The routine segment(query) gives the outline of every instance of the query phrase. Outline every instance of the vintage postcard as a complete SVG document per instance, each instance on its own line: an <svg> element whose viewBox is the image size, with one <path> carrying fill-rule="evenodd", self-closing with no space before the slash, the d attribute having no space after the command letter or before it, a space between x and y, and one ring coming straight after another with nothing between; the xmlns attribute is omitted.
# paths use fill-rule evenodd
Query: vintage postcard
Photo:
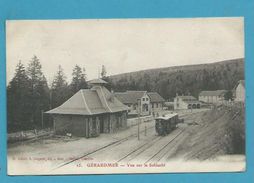
<svg viewBox="0 0 254 183"><path fill-rule="evenodd" d="M178 18L148 19L93 19L71 20L16 20L6 22L7 107L8 147L8 175L102 174L133 173L209 172L234 172L245 171L246 162L245 155L245 95L244 60L244 19L240 17L220 17L216 18Z"/></svg>

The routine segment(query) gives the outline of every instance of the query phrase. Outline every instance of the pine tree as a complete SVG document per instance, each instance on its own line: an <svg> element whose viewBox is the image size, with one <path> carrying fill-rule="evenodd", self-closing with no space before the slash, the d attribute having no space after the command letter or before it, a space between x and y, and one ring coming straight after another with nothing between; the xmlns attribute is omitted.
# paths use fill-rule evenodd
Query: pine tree
<svg viewBox="0 0 254 183"><path fill-rule="evenodd" d="M42 72L41 68L42 68L38 58L35 55L31 60L28 66L27 70L27 74L29 78L29 85L30 93L29 91L30 99L30 104L31 116L30 120L33 125L33 129L34 128L42 127L41 120L42 114L43 116L42 112L49 109L49 90L46 79Z"/></svg>
<svg viewBox="0 0 254 183"><path fill-rule="evenodd" d="M16 71L14 76L7 87L7 112L8 128L8 132L12 131L16 131L25 129L25 127L29 125L29 95L28 97L29 90L28 86L29 80L23 64L22 64L20 60L16 67Z"/></svg>
<svg viewBox="0 0 254 183"><path fill-rule="evenodd" d="M72 81L70 85L70 89L72 93L73 94L80 90L81 89L86 89L88 86L86 80L85 68L81 69L81 67L77 65L76 65L73 70L72 75Z"/></svg>
<svg viewBox="0 0 254 183"><path fill-rule="evenodd" d="M68 84L66 80L66 77L63 70L61 66L59 64L58 70L56 74L52 83L51 90L51 106L52 108L56 107L60 105L70 97L70 93L68 88Z"/></svg>

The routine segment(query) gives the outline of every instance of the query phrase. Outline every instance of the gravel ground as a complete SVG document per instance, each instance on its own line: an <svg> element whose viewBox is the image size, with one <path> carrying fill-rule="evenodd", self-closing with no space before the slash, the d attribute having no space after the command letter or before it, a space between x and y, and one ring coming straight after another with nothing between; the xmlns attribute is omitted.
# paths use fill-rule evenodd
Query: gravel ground
<svg viewBox="0 0 254 183"><path fill-rule="evenodd" d="M55 137L13 145L8 148L8 170L9 174L30 174L30 172L36 172L40 174L65 173L78 173L71 171L79 167L83 167L90 162L110 162L114 163L119 161L123 163L121 168L126 168L127 163L144 163L157 152L159 153L149 162L162 163L171 162L171 165L175 163L190 161L194 159L201 161L214 159L226 154L220 143L220 136L224 131L220 130L223 126L222 120L227 120L226 115L221 119L215 117L221 116L222 112L212 114L214 118L208 119L207 115L211 111L203 110L183 111L179 111L179 116L184 118L184 124L179 124L179 128L167 136L162 138L157 136L154 129L154 121L144 122L140 123L140 140L137 139L137 123L132 121L128 122L129 126L128 129L112 134L102 134L98 137L89 139L73 137L74 138L60 137ZM129 137L128 139L109 146L94 153L90 154L89 153L125 138ZM52 170L81 156L82 158L56 170ZM90 172L85 170L81 173L88 173ZM212 123L212 121L217 121L217 123ZM176 134L183 131L180 135ZM173 138L174 140L168 144ZM168 111L164 112L162 113L168 113ZM94 171L93 168L89 170ZM147 129L145 134L145 128ZM123 159L126 155L128 156Z"/></svg>

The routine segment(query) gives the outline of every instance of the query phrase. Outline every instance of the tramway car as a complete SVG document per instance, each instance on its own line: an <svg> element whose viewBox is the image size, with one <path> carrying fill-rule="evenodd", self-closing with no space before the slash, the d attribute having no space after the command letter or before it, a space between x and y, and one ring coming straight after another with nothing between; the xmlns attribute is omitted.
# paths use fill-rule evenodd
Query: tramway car
<svg viewBox="0 0 254 183"><path fill-rule="evenodd" d="M155 129L158 135L163 136L164 136L170 133L171 133L175 128L176 130L177 124L179 121L178 114L176 113L171 113L173 114L169 114L155 118Z"/></svg>

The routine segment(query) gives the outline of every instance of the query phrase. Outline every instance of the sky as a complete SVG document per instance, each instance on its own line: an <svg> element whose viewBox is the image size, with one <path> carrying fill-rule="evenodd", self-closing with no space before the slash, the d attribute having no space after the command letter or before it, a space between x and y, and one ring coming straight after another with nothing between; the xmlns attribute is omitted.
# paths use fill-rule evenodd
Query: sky
<svg viewBox="0 0 254 183"><path fill-rule="evenodd" d="M20 60L26 67L34 54L38 57L42 65L42 70L48 81L51 83L57 70L59 65L61 65L67 77L67 81L71 81L71 77L72 69L76 64L85 68L88 80L98 78L98 72L102 65L106 65L107 75L112 75L122 73L154 68L194 64L209 63L231 59L244 57L244 19L240 17L234 18L203 18L153 19L94 19L72 20L12 20L6 22L6 54L7 84L13 78L16 66Z"/></svg>

